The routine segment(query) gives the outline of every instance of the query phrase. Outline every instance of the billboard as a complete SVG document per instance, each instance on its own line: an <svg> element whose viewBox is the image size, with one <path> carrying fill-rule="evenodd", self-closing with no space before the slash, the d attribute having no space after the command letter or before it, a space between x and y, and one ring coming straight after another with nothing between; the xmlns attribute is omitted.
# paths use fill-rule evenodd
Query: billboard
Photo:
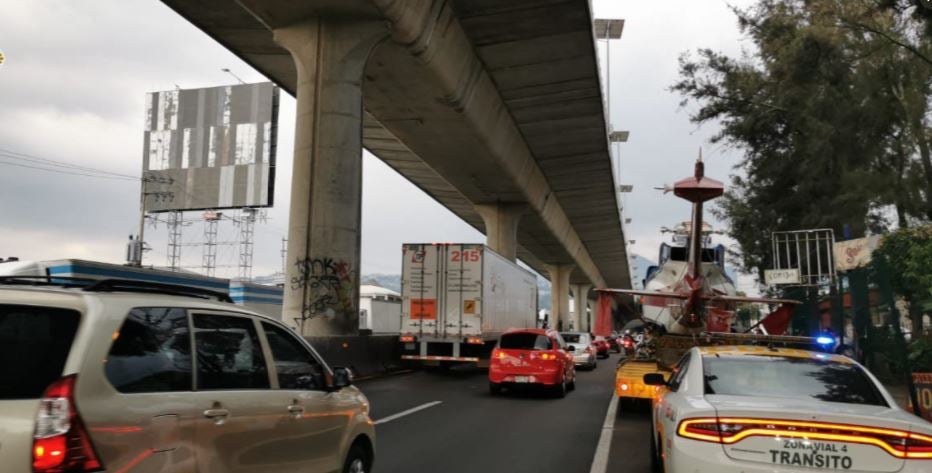
<svg viewBox="0 0 932 473"><path fill-rule="evenodd" d="M834 243L834 254L836 270L842 272L856 269L869 265L872 259L872 252L879 246L881 237L878 235L839 242Z"/></svg>
<svg viewBox="0 0 932 473"><path fill-rule="evenodd" d="M143 157L143 210L149 212L256 207L267 207L273 205L276 142L279 89L271 83L257 83L196 89L155 92L147 94Z"/></svg>

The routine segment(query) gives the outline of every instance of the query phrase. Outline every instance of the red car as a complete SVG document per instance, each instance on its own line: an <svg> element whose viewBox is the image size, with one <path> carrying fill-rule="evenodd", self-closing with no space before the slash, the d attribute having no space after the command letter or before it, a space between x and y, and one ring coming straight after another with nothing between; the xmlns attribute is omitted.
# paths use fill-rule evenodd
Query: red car
<svg viewBox="0 0 932 473"><path fill-rule="evenodd" d="M593 346L597 349L597 358L608 358L611 346L608 340L601 336L594 337Z"/></svg>
<svg viewBox="0 0 932 473"><path fill-rule="evenodd" d="M570 390L575 389L575 372L574 361L571 353L572 347L568 347L557 332L549 329L512 329L502 335L492 354L489 369L489 387L491 395L497 395L506 387L533 385L551 390L559 397L563 397Z"/></svg>

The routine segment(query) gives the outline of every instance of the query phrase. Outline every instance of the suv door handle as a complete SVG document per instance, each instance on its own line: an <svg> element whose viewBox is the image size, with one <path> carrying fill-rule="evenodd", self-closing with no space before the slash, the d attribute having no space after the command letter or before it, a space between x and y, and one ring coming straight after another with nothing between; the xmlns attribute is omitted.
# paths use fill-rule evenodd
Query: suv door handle
<svg viewBox="0 0 932 473"><path fill-rule="evenodd" d="M203 412L203 414L206 418L214 420L217 425L220 425L224 423L227 417L229 417L229 411L226 409L216 408L208 409Z"/></svg>
<svg viewBox="0 0 932 473"><path fill-rule="evenodd" d="M295 417L299 417L303 414L305 410L303 406L295 404L293 405L289 405L287 408L288 413Z"/></svg>

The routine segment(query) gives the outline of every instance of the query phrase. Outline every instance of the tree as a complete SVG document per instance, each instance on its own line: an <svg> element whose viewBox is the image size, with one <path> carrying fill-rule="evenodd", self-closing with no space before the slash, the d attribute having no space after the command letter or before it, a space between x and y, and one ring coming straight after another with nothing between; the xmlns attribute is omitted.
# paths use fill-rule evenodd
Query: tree
<svg viewBox="0 0 932 473"><path fill-rule="evenodd" d="M697 124L716 122L721 128L711 141L740 149L745 155L736 166L744 174L732 177L731 186L715 213L730 224L730 235L740 243L742 269L761 272L770 266L770 236L773 231L832 227L839 234L847 224L855 234L887 229L886 208L895 208L899 225L932 218L932 186L920 186L932 173L923 171L922 144L928 145L928 110L932 69L920 56L890 39L905 38L917 30L907 28L899 10L868 0L761 0L749 10L734 9L741 31L754 42L755 50L736 59L706 48L680 58L680 80L670 88L683 96L683 105L698 104L690 119ZM886 33L872 34L859 24Z"/></svg>
<svg viewBox="0 0 932 473"><path fill-rule="evenodd" d="M923 312L920 304L932 297L932 224L921 227L900 229L884 237L882 243L874 253L873 257L880 260L889 269L889 275L891 283L895 292L903 296L909 304L913 334L922 334L922 320Z"/></svg>

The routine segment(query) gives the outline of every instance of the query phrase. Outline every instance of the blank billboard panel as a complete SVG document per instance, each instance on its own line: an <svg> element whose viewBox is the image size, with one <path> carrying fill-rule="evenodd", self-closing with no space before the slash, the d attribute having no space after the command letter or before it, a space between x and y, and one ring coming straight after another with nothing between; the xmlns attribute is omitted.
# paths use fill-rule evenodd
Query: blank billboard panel
<svg viewBox="0 0 932 473"><path fill-rule="evenodd" d="M144 210L148 212L255 207L267 207L273 204L279 89L271 83L257 83L197 89L156 92L147 94L143 157L144 195Z"/></svg>

